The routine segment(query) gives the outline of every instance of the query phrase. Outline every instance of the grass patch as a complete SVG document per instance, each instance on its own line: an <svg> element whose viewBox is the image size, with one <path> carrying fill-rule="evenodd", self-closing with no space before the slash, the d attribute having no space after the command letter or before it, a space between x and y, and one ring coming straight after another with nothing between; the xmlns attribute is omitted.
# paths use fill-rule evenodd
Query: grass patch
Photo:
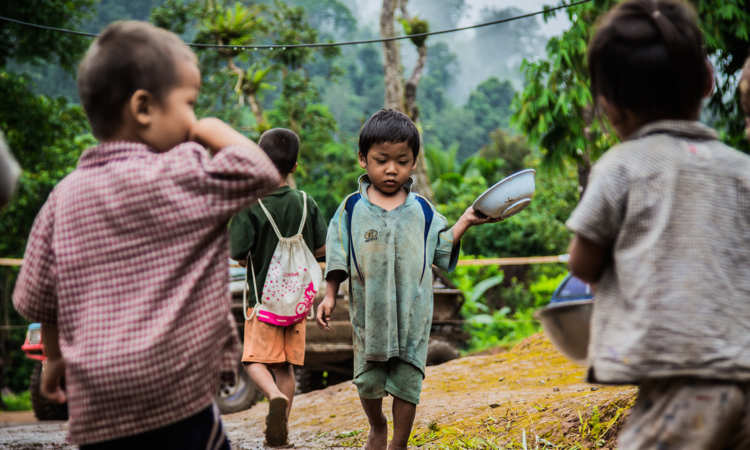
<svg viewBox="0 0 750 450"><path fill-rule="evenodd" d="M2 399L6 406L8 411L24 411L31 410L32 408L30 396L30 391L27 390L18 394L13 394L3 395Z"/></svg>

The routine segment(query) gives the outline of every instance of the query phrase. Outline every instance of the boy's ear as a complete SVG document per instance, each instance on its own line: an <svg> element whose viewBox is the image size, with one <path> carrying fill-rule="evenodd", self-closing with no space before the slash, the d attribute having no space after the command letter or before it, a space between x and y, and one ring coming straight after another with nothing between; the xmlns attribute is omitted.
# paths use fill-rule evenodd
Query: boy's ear
<svg viewBox="0 0 750 450"><path fill-rule="evenodd" d="M714 70L713 66L707 57L705 63L708 69L708 78L706 81L706 85L704 93L704 98L710 97L715 87Z"/></svg>
<svg viewBox="0 0 750 450"><path fill-rule="evenodd" d="M365 154L364 156L361 152L359 153L358 154L359 164L361 168L366 169L367 163L366 158Z"/></svg>
<svg viewBox="0 0 750 450"><path fill-rule="evenodd" d="M298 167L298 163L295 163L294 165L289 172L289 174L291 174L295 173Z"/></svg>
<svg viewBox="0 0 750 450"><path fill-rule="evenodd" d="M150 126L152 118L151 115L153 108L154 99L151 93L140 88L133 93L128 102L128 112L138 125L143 126Z"/></svg>

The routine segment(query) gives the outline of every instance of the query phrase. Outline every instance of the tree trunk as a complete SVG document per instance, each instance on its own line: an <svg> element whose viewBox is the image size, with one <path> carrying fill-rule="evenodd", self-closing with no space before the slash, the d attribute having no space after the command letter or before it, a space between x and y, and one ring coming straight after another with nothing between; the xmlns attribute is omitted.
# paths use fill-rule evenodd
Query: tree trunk
<svg viewBox="0 0 750 450"><path fill-rule="evenodd" d="M258 128L260 128L265 121L264 119L262 110L254 94L250 94L247 96L248 100L249 105L250 103L251 110L255 118L256 122Z"/></svg>
<svg viewBox="0 0 750 450"><path fill-rule="evenodd" d="M417 89L425 64L427 52L426 44L418 48L419 58L412 74L407 83L403 81L398 41L384 41L385 103L385 107L399 110L407 114L417 125L419 117L418 110L416 106ZM403 16L408 19L408 13L406 9L407 0L383 0L383 4L380 19L380 29L382 38L395 36L394 28L395 10L400 7ZM420 147L414 172L415 183L414 190L432 201L433 193L428 175L424 156L423 139L420 139Z"/></svg>
<svg viewBox="0 0 750 450"><path fill-rule="evenodd" d="M400 57L398 41L383 41L384 55L385 107L404 111L404 107L403 103L404 99ZM394 16L395 10L398 4L398 0L383 0L380 21L380 31L382 37L391 37L395 36L394 27Z"/></svg>
<svg viewBox="0 0 750 450"><path fill-rule="evenodd" d="M419 57L417 63L411 76L406 83L405 88L404 102L406 110L406 114L417 124L419 120L419 111L416 103L417 89L425 64L427 53L427 48L425 44L418 48ZM415 183L415 190L431 201L433 200L433 193L426 165L424 153L424 140L420 138L420 147L416 166L414 171Z"/></svg>

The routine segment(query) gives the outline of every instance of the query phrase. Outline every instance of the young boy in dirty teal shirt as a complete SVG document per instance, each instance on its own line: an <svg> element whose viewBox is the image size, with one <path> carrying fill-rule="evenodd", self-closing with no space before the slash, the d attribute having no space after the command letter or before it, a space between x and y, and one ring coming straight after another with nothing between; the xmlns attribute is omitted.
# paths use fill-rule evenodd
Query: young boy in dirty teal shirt
<svg viewBox="0 0 750 450"><path fill-rule="evenodd" d="M382 398L387 394L394 396L393 411L394 434L389 449L406 448L422 386L433 311L432 264L451 271L457 263L460 238L470 226L496 220L479 217L470 206L453 227L448 228L446 219L424 198L411 191L420 138L414 123L399 111L383 109L373 114L364 124L359 137L359 164L368 172L359 178L359 190L345 199L330 222L326 242L326 294L317 311L317 323L327 330L339 285L345 278L350 277L350 317L353 327L354 381L370 425L367 449L385 449L387 441L387 422L382 410Z"/></svg>

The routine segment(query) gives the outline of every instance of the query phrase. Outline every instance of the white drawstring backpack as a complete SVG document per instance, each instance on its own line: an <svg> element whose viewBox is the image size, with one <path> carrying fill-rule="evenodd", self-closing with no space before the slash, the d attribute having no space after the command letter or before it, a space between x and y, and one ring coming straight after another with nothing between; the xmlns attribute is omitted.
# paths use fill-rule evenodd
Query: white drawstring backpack
<svg viewBox="0 0 750 450"><path fill-rule="evenodd" d="M252 314L248 315L247 295L249 286L246 273L243 295L243 311L246 320L251 320L256 313L259 321L279 326L290 326L302 320L312 311L313 301L321 285L322 273L317 261L305 242L302 233L307 218L307 197L305 192L301 190L303 197L303 211L298 233L290 237L283 237L271 215L260 199L259 204L278 238L278 243L273 253L260 298L259 298L252 259L252 255L248 255L254 288L256 303Z"/></svg>

